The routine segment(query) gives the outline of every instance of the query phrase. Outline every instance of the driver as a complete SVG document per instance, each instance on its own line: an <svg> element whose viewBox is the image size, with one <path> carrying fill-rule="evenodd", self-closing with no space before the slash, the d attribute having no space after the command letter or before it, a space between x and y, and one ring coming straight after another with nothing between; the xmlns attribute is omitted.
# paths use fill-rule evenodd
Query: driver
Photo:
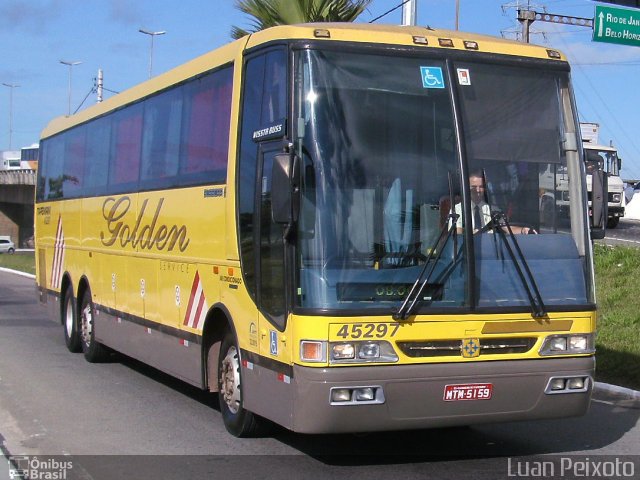
<svg viewBox="0 0 640 480"><path fill-rule="evenodd" d="M478 233L491 222L491 207L486 201L485 185L482 173L475 171L470 174L469 179L471 198L471 205L473 232ZM462 233L463 229L462 207L460 202L455 205L455 212L457 216L457 220L456 225L458 233ZM514 234L533 234L537 233L534 229L526 226L518 226L510 225ZM508 233L507 226L500 227Z"/></svg>

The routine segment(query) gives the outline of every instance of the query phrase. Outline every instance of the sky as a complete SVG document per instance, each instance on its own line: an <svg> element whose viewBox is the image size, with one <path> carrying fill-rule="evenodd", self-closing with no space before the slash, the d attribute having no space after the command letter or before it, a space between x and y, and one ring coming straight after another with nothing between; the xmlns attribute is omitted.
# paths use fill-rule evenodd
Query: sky
<svg viewBox="0 0 640 480"><path fill-rule="evenodd" d="M0 0L0 84L20 85L14 88L0 85L0 150L9 149L9 139L14 150L37 142L40 133L51 119L67 113L69 101L69 67L59 61L82 62L72 68L71 112L96 102L95 94L91 94L98 69L104 70L104 88L117 93L148 79L151 37L138 32L140 28L150 31L167 31L164 35L155 37L153 52L153 75L159 74L230 41L230 32L233 25L249 29L251 19L236 9L234 0ZM600 143L613 142L623 160L622 176L626 179L640 179L640 89L637 82L640 69L640 47L593 42L591 28L572 26L536 21L532 27L531 43L545 45L566 53L572 65L572 76L580 121L600 123ZM459 30L512 38L521 30L516 18L517 3L539 12L593 18L597 2L590 0L520 0L459 0ZM455 29L456 0L417 0L417 24L434 28ZM357 21L369 22L399 5L403 0L374 0ZM401 9L396 9L375 23L401 24Z"/></svg>

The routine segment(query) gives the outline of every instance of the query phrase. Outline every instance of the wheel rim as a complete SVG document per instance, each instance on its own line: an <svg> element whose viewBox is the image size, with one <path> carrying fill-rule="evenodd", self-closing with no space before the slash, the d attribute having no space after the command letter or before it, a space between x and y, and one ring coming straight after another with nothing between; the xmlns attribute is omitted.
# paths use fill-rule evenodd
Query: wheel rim
<svg viewBox="0 0 640 480"><path fill-rule="evenodd" d="M235 346L231 346L228 350L226 355L222 361L221 369L220 390L225 403L231 412L235 414L239 411L241 402L240 383L239 373L240 369L238 354Z"/></svg>
<svg viewBox="0 0 640 480"><path fill-rule="evenodd" d="M74 321L73 314L73 300L70 296L67 300L67 303L65 307L65 326L68 337L71 337L73 330L73 325Z"/></svg>
<svg viewBox="0 0 640 480"><path fill-rule="evenodd" d="M90 344L91 339L92 323L93 325L92 313L90 304L86 304L83 308L81 314L81 335L84 345L88 347Z"/></svg>

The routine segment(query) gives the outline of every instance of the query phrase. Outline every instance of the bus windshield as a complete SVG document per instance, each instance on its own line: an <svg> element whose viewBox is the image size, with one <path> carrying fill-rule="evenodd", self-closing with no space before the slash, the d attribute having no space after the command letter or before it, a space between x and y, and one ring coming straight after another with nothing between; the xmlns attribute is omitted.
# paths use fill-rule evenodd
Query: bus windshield
<svg viewBox="0 0 640 480"><path fill-rule="evenodd" d="M440 58L330 51L302 50L296 53L295 117L296 149L302 164L302 190L297 240L297 303L300 307L323 309L397 309L428 262L419 307L430 310L478 307L528 307L530 286L518 273L515 259L506 254L506 236L463 233L464 220L472 217L468 181L460 171L480 172L486 185L484 202L511 225L540 233L516 239L546 306L586 304L590 295L585 257L585 225L572 218L568 192L557 187L580 167L569 168L561 147L565 128L564 96L568 95L568 74L492 64L454 63L455 80L446 75L450 67ZM460 98L460 107L454 107L453 98ZM553 288L561 281L563 289Z"/></svg>
<svg viewBox="0 0 640 480"><path fill-rule="evenodd" d="M597 170L604 170L610 176L619 176L619 161L616 150L612 148L608 149L601 148L601 149L585 146L585 166L587 174L591 174Z"/></svg>

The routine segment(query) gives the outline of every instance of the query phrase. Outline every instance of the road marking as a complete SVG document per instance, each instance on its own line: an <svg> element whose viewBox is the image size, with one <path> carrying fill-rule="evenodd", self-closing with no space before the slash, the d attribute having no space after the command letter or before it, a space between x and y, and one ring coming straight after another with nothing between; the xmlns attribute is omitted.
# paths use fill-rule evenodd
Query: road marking
<svg viewBox="0 0 640 480"><path fill-rule="evenodd" d="M619 238L612 237L607 240L613 240L621 242L625 242L637 244L640 244L640 241L636 240L621 239Z"/></svg>

